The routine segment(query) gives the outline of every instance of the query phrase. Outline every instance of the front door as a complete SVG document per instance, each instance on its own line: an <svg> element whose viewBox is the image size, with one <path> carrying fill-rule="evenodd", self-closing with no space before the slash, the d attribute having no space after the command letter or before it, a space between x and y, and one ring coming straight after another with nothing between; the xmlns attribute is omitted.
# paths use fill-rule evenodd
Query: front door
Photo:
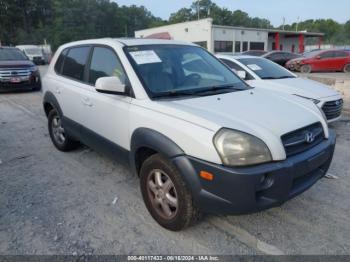
<svg viewBox="0 0 350 262"><path fill-rule="evenodd" d="M92 139L95 139L90 135L95 135L95 138L100 138L103 142L108 143L110 142L125 149L129 149L130 145L129 136L129 113L130 103L132 98L128 96L106 94L100 93L95 90L95 84L97 79L101 77L118 76L125 85L128 81L125 72L117 55L113 49L105 46L95 46L92 51L91 60L88 69L88 80L89 87L82 98L82 103L84 104L83 133ZM98 142L88 141L94 143L94 147L99 146Z"/></svg>

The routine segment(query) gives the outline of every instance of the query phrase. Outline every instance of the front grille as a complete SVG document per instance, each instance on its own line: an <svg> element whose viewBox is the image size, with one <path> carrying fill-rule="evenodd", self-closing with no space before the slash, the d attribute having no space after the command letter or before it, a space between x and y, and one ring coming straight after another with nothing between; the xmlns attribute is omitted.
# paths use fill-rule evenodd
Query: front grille
<svg viewBox="0 0 350 262"><path fill-rule="evenodd" d="M327 120L330 120L338 117L342 114L341 113L343 106L343 99L339 99L341 100L330 101L325 103L322 107L322 109L325 114L327 118Z"/></svg>
<svg viewBox="0 0 350 262"><path fill-rule="evenodd" d="M22 82L23 81L27 81L31 75L31 71L28 69L11 68L8 68L4 69L0 69L0 81L3 82L8 82L13 78L20 78Z"/></svg>
<svg viewBox="0 0 350 262"><path fill-rule="evenodd" d="M281 137L286 153L287 157L306 151L317 145L323 141L325 137L324 138L324 133L323 129L322 124L318 122L309 126L302 128L292 132L286 134Z"/></svg>

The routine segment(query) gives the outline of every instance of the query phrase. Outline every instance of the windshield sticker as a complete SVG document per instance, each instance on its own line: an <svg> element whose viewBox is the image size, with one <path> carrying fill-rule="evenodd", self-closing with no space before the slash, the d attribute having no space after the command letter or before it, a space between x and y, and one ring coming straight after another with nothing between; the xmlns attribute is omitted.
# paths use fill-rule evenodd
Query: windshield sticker
<svg viewBox="0 0 350 262"><path fill-rule="evenodd" d="M247 66L247 67L254 71L258 71L263 69L259 66L255 64L250 64L248 65Z"/></svg>
<svg viewBox="0 0 350 262"><path fill-rule="evenodd" d="M162 62L158 55L152 50L148 50L144 51L140 51L130 52L130 54L138 65L154 63L158 63Z"/></svg>

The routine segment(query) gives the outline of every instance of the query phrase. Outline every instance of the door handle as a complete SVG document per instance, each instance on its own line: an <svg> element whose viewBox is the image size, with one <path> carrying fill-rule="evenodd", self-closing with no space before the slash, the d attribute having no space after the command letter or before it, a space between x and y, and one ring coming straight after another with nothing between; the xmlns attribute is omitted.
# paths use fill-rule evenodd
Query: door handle
<svg viewBox="0 0 350 262"><path fill-rule="evenodd" d="M82 99L82 103L87 106L92 107L93 105L89 98L86 98L86 97Z"/></svg>

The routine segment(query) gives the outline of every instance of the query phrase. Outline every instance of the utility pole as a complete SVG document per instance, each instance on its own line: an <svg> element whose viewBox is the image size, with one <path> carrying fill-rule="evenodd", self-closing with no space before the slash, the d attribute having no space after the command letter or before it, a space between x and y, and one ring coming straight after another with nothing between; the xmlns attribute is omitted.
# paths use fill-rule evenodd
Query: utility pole
<svg viewBox="0 0 350 262"><path fill-rule="evenodd" d="M198 20L200 20L200 5L199 0L197 0L197 8Z"/></svg>
<svg viewBox="0 0 350 262"><path fill-rule="evenodd" d="M300 18L298 15L296 26L296 32L298 32L299 22L300 22Z"/></svg>
<svg viewBox="0 0 350 262"><path fill-rule="evenodd" d="M286 20L284 16L283 18L283 25L282 29L284 32L285 28L285 20Z"/></svg>

